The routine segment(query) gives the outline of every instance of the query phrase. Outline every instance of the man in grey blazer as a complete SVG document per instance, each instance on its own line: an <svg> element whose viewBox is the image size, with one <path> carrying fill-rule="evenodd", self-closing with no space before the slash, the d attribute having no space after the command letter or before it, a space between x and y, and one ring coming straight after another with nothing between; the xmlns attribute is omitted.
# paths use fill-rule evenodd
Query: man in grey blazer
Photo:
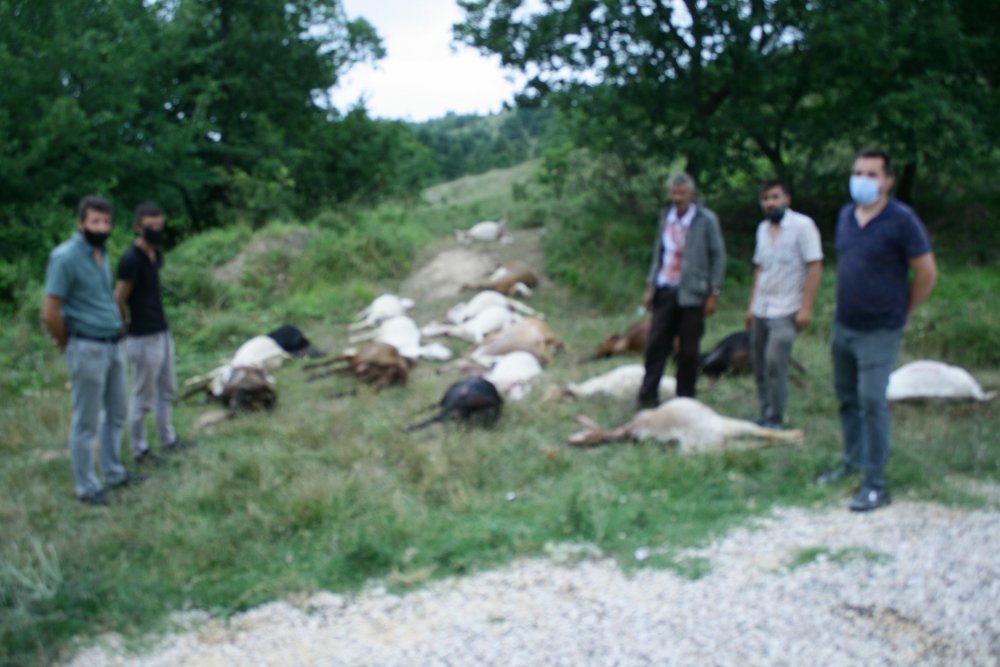
<svg viewBox="0 0 1000 667"><path fill-rule="evenodd" d="M719 221L716 215L696 199L695 181L688 174L678 174L669 179L670 206L661 212L651 265L643 300L644 307L652 316L645 358L645 375L637 400L639 408L654 408L659 402L658 390L667 359L673 350L674 338L679 342L676 358L677 396L694 397L698 368L700 338L704 334L704 318L714 313L725 274L725 249Z"/></svg>

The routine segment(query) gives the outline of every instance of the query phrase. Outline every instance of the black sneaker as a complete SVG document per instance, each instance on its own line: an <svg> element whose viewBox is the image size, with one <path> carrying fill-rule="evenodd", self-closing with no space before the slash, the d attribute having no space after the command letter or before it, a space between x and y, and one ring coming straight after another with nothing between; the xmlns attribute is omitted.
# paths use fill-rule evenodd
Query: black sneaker
<svg viewBox="0 0 1000 667"><path fill-rule="evenodd" d="M125 477L113 483L106 484L109 489L116 489L136 485L148 479L148 475L140 473L126 473Z"/></svg>
<svg viewBox="0 0 1000 667"><path fill-rule="evenodd" d="M654 399L641 398L634 401L631 407L634 412L638 412L644 410L656 409L660 404L658 400Z"/></svg>
<svg viewBox="0 0 1000 667"><path fill-rule="evenodd" d="M763 428L774 430L783 430L784 426L783 422L772 420L763 417L759 417L753 421L753 423Z"/></svg>
<svg viewBox="0 0 1000 667"><path fill-rule="evenodd" d="M134 462L138 465L147 465L158 466L164 463L165 459L148 449L146 449L138 455L134 457Z"/></svg>
<svg viewBox="0 0 1000 667"><path fill-rule="evenodd" d="M177 437L173 442L163 446L163 450L168 453L174 453L183 450L189 449L197 446L197 441L193 440L187 441Z"/></svg>
<svg viewBox="0 0 1000 667"><path fill-rule="evenodd" d="M81 503L96 506L107 506L110 504L111 500L108 493L103 489L102 489L94 493L82 496L78 498Z"/></svg>
<svg viewBox="0 0 1000 667"><path fill-rule="evenodd" d="M815 483L822 486L834 484L854 474L855 470L842 464L835 468L821 474L815 479Z"/></svg>
<svg viewBox="0 0 1000 667"><path fill-rule="evenodd" d="M891 498L887 491L863 487L857 495L852 500L848 508L854 512L864 512L871 511L883 506L890 504Z"/></svg>

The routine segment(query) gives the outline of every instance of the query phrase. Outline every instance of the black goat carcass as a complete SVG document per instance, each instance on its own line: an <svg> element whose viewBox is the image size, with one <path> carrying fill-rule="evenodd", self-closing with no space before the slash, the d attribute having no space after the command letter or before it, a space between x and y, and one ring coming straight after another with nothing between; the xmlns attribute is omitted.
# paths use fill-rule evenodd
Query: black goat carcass
<svg viewBox="0 0 1000 667"><path fill-rule="evenodd" d="M701 373L710 378L713 382L719 379L723 374L749 374L753 372L751 341L751 336L749 331L744 330L733 333L724 338L708 352L699 356L699 369ZM799 375L790 375L789 379L798 386L804 386L804 382L800 376L806 374L806 369L796 360L790 359L790 367Z"/></svg>
<svg viewBox="0 0 1000 667"><path fill-rule="evenodd" d="M699 369L701 373L714 380L727 373L742 374L752 373L752 363L750 335L749 331L739 331L726 337L708 352L700 355L699 360Z"/></svg>
<svg viewBox="0 0 1000 667"><path fill-rule="evenodd" d="M481 377L469 377L452 384L445 393L438 405L439 411L430 418L406 427L408 433L448 419L455 419L472 424L490 426L498 420L502 411L503 399L493 384Z"/></svg>

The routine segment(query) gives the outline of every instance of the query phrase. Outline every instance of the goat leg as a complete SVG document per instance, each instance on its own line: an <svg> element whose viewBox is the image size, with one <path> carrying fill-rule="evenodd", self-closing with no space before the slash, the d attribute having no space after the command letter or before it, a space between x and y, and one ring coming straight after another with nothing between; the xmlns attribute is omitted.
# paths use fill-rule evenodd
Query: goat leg
<svg viewBox="0 0 1000 667"><path fill-rule="evenodd" d="M342 361L349 358L345 355L335 357L317 362L310 363L303 366L302 367L303 372L330 366L340 361Z"/></svg>

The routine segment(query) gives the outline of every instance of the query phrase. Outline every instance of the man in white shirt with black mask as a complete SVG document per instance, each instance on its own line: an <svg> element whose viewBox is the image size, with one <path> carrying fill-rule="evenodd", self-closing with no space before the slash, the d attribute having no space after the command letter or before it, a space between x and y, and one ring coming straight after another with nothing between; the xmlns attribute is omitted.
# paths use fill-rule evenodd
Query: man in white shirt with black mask
<svg viewBox="0 0 1000 667"><path fill-rule="evenodd" d="M791 199L787 185L777 180L764 182L760 189L760 204L765 216L758 226L756 234L753 285L746 315L746 326L751 332L752 361L757 385L760 414L755 423L770 428L784 428L787 397L787 379L793 344L798 333L808 326L812 317L812 309L821 276L823 253L818 229L813 219L790 209Z"/></svg>

